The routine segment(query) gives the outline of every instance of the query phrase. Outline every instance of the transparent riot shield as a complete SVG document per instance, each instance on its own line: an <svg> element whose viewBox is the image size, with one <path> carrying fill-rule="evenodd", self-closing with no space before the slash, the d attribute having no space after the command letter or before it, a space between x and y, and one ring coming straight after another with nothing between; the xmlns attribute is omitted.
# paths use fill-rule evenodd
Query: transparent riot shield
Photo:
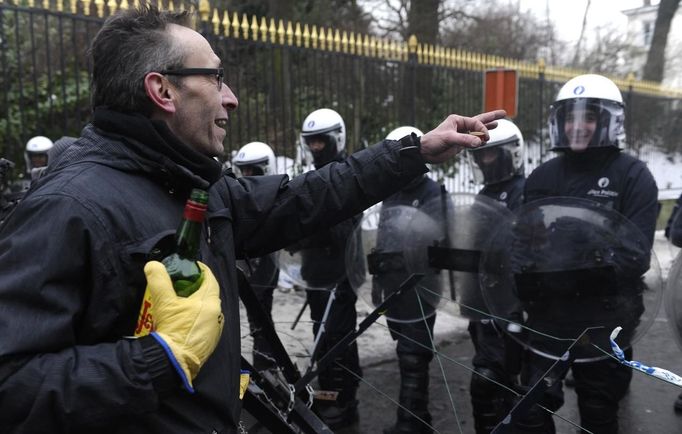
<svg viewBox="0 0 682 434"><path fill-rule="evenodd" d="M513 298L522 309L523 324L527 330L522 343L539 355L558 360L579 336L583 336L571 351L575 362L588 362L607 357L611 352L609 338L611 331L618 326L623 328L618 340L622 348L628 348L643 335L653 322L662 301L662 282L659 264L651 249L651 242L624 216L593 201L575 198L555 197L532 202L517 209L510 225L500 226L495 231L481 261L481 285L485 302L492 313L504 317L509 316L508 303Z"/></svg>
<svg viewBox="0 0 682 434"><path fill-rule="evenodd" d="M346 262L350 284L360 299L373 308L379 306L384 299L395 292L398 288L411 274L407 267L405 253L405 247L421 241L441 237L440 231L434 221L425 215L422 225L412 225L415 215L422 213L417 208L400 205L390 207L376 206L365 211L362 222L356 229L356 233L349 241L346 252ZM439 280L438 272L427 270L422 270L426 276L422 279L431 282L426 284L430 288L427 292L421 286L405 290L384 314L387 319L398 322L415 322L433 315L440 300L440 289L432 288Z"/></svg>
<svg viewBox="0 0 682 434"><path fill-rule="evenodd" d="M682 250L677 255L668 273L666 291L666 312L673 334L680 349L682 350Z"/></svg>
<svg viewBox="0 0 682 434"><path fill-rule="evenodd" d="M440 308L452 315L460 315L471 320L487 319L491 317L483 299L479 282L479 265L483 251L488 248L494 228L510 224L512 214L503 204L484 196L479 195L456 193L430 201L421 208L422 214L414 216L411 225L431 227L437 235L429 234L426 238L419 236L413 239L406 250L407 268L410 272L424 272L424 270L437 270L440 280L439 285L434 288L441 296ZM423 283L425 292L430 290L428 281Z"/></svg>

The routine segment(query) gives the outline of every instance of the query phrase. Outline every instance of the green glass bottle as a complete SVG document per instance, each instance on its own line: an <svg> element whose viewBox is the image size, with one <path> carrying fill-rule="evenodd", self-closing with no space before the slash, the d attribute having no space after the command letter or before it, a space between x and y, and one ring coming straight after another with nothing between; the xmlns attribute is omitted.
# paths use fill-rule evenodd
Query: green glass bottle
<svg viewBox="0 0 682 434"><path fill-rule="evenodd" d="M161 260L172 280L175 291L179 296L186 297L190 295L198 289L202 282L203 276L197 262L201 238L201 232L208 201L208 193L200 189L193 189L184 209L182 221L176 233L175 251Z"/></svg>

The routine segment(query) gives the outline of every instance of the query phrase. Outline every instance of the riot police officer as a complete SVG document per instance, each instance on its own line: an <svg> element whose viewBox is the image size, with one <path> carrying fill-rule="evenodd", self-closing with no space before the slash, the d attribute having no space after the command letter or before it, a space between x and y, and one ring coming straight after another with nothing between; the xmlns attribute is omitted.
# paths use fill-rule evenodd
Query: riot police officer
<svg viewBox="0 0 682 434"><path fill-rule="evenodd" d="M520 328L516 323L500 324L488 318L475 319L471 318L468 328L475 350L475 354L472 361L475 371L472 375L470 389L476 433L489 433L508 412L511 408L511 396L493 382L513 386L519 367L520 348L516 340L509 338L501 328L506 328L508 333L519 334ZM467 152L466 157L474 176L474 181L483 187L478 194L495 200L512 210L522 204L525 180L524 165L524 141L521 131L512 121L505 119L498 121L498 127L490 133L490 141L475 150Z"/></svg>
<svg viewBox="0 0 682 434"><path fill-rule="evenodd" d="M527 179L523 200L528 203L538 199L550 197L572 197L592 200L625 216L641 231L648 243L648 252L652 247L658 210L656 182L643 161L620 151L625 139L623 99L618 87L608 78L592 73L571 78L559 91L556 100L550 108L549 122L550 140L553 148L559 155L536 168ZM609 358L601 358L593 362L573 363L571 367L574 377L581 423L584 428L596 433L616 433L618 429L618 407L629 386L632 374L630 369ZM554 425L550 414L534 406L516 428L521 432L554 432ZM550 361L528 351L522 374L524 384L531 385L542 376ZM561 382L557 381L544 395L542 403L551 410L556 410L564 403ZM632 349L627 349L626 358L632 360Z"/></svg>
<svg viewBox="0 0 682 434"><path fill-rule="evenodd" d="M274 290L277 286L279 275L275 252L261 257L239 260L237 264L247 276L249 283L268 318L272 321L271 315ZM264 142L254 141L241 147L231 162L237 176L264 176L277 174L275 156L271 147ZM247 315L253 339L253 365L256 370L261 371L273 367L274 361L269 344L266 339L260 331L252 313L247 308Z"/></svg>
<svg viewBox="0 0 682 434"><path fill-rule="evenodd" d="M436 316L435 311L430 315L413 321L392 321L387 316L387 322L392 338L397 341L396 349L400 372L400 387L396 423L384 430L384 434L415 433L429 433L433 431L421 421L431 424L431 416L428 410L429 394L429 365L433 357L433 352L430 348ZM392 237L401 236L393 231L383 230L387 212L392 208L398 206L406 206L420 209L426 202L440 198L441 190L436 182L424 174L414 180L401 190L383 201L377 232L377 246L384 242L384 237ZM395 290L410 275L403 265L402 267L392 267L389 271L380 273L373 278L373 293L391 291ZM411 134L422 136L422 132L415 127L403 126L393 130L386 136L386 140L399 140ZM402 235L407 236L406 230Z"/></svg>
<svg viewBox="0 0 682 434"><path fill-rule="evenodd" d="M32 174L48 165L48 152L53 148L53 141L44 136L35 136L27 141L24 153L25 167L25 172L23 177L10 186L11 192L24 192L30 188L31 181L39 176Z"/></svg>
<svg viewBox="0 0 682 434"><path fill-rule="evenodd" d="M324 333L320 336L313 359L318 360L349 332L355 329L357 316L355 305L357 298L346 276L345 257L346 243L362 217L358 215L333 226L323 229L299 243L297 247L301 253L301 276L308 284L306 295L310 307L314 336L318 336L324 318ZM355 341L329 365L319 372L318 380L321 390L339 392L334 400L316 400L315 410L330 428L335 429L355 423L358 419L356 393L361 373L357 344ZM321 108L310 113L304 120L300 137L301 145L305 152L312 155L314 166L318 169L334 161L341 161L346 155L346 126L340 114L330 108ZM325 319L325 313L332 291L334 298Z"/></svg>

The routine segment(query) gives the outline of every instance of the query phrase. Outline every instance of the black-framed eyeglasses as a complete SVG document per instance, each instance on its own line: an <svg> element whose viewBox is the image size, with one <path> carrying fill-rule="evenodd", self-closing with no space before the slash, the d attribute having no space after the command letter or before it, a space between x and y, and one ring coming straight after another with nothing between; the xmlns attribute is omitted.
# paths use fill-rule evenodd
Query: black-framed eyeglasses
<svg viewBox="0 0 682 434"><path fill-rule="evenodd" d="M166 70L159 71L160 74L167 75L185 76L200 75L214 75L217 81L217 87L219 91L221 91L224 78L224 68L184 68L186 69Z"/></svg>

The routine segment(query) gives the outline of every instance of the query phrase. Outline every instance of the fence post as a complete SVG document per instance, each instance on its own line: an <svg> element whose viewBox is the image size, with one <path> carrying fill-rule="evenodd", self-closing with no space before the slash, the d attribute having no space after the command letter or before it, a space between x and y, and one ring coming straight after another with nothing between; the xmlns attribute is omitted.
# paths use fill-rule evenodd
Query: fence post
<svg viewBox="0 0 682 434"><path fill-rule="evenodd" d="M408 39L408 57L407 68L409 72L409 83L410 89L409 102L410 106L409 111L409 125L416 125L416 79L418 59L417 52L418 41L416 35L411 35Z"/></svg>

